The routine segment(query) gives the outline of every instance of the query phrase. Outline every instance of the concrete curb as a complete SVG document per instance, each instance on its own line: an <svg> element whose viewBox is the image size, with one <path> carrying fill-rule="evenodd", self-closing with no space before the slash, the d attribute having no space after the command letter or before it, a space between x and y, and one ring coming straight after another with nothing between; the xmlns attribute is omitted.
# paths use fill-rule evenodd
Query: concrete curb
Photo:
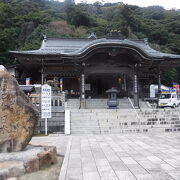
<svg viewBox="0 0 180 180"><path fill-rule="evenodd" d="M66 175L68 166L69 158L70 151L72 139L72 135L70 138L67 146L66 151L63 162L60 172L58 180L65 180L66 179Z"/></svg>

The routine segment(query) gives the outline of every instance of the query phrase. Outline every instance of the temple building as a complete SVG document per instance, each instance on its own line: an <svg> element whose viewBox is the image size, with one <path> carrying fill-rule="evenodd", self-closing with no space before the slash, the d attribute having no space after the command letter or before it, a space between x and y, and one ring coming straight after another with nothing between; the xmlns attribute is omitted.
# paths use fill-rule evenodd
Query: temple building
<svg viewBox="0 0 180 180"><path fill-rule="evenodd" d="M47 38L45 37L39 50L23 51L11 51L10 53L19 61L21 69L19 75L19 81L26 77L30 78L32 84L43 84L47 82L52 83L54 87L61 93L62 91L66 92L68 98L79 98L81 102L81 108L85 108L85 102L87 98L107 98L106 90L107 90L113 87L119 91L118 97L130 97L134 99L134 106L138 108L139 106L139 98L144 98L149 97L149 88L151 84L158 84L159 92L161 87L161 76L162 72L174 67L178 67L180 64L180 55L169 54L160 52L153 49L149 46L147 39L139 40L133 40L125 39L120 35L109 34L106 38L98 39L94 36L87 38Z"/></svg>

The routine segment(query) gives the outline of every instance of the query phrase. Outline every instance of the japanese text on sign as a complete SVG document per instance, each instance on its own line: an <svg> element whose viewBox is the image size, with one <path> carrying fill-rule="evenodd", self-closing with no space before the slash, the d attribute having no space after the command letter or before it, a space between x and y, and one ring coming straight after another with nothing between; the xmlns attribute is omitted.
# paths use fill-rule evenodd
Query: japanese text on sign
<svg viewBox="0 0 180 180"><path fill-rule="evenodd" d="M47 85L43 85L42 87L41 94L41 118L51 118L51 86Z"/></svg>

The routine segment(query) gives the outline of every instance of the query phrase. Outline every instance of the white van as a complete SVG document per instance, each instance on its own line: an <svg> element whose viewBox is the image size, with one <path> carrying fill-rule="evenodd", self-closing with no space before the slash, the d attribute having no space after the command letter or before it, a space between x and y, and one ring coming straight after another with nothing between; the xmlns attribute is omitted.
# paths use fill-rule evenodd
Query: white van
<svg viewBox="0 0 180 180"><path fill-rule="evenodd" d="M179 101L177 97L177 94L175 93L164 93L166 94L161 94L160 98L159 99L158 106L161 107L170 107L174 108L178 106L179 105Z"/></svg>

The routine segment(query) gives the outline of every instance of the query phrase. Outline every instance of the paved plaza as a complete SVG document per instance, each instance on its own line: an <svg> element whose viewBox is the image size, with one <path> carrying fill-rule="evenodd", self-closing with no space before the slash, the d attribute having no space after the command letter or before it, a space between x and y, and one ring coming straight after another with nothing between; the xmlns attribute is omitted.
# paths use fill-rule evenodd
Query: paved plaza
<svg viewBox="0 0 180 180"><path fill-rule="evenodd" d="M159 134L141 133L135 133L133 134L122 134L100 135L96 135L68 136L62 135L55 137L51 136L47 137L38 137L33 138L32 143L38 143L41 138L41 142L50 145L57 145L58 152L61 154L65 154L64 160L60 175L59 180L138 180L172 180L170 179L180 180L180 133L163 133Z"/></svg>

